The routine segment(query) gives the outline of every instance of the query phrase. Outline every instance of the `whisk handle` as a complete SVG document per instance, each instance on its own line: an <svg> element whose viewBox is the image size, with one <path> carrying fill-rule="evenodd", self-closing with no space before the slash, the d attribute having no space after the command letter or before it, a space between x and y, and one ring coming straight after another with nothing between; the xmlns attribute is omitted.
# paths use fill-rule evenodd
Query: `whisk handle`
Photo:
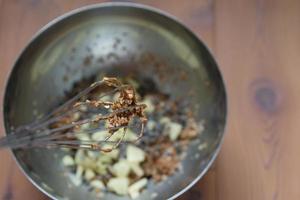
<svg viewBox="0 0 300 200"><path fill-rule="evenodd" d="M20 135L13 134L9 134L1 138L0 139L0 149L7 148L15 149L16 148L26 147L30 147L34 146L34 135L30 134L27 134L22 137L18 136Z"/></svg>

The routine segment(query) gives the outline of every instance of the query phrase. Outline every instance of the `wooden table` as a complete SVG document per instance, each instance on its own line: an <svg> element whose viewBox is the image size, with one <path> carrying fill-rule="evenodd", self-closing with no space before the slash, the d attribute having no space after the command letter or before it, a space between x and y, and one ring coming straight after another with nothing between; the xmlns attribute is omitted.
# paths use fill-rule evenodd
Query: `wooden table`
<svg viewBox="0 0 300 200"><path fill-rule="evenodd" d="M196 1L154 0L138 1L164 10L176 16L200 36L213 51L219 64L226 83L229 100L229 117L225 140L220 153L215 164L200 182L179 199L186 200L202 199L207 200L296 200L300 199L300 147L299 143L300 135L300 77L300 1L258 0L200 0ZM0 91L1 101L3 96L5 83L14 60L20 51L35 32L52 19L72 9L100 1L62 0L0 0ZM0 198L6 200L31 200L48 199L40 192L23 176L13 160L9 152L0 150ZM1 128L3 134L3 124Z"/></svg>

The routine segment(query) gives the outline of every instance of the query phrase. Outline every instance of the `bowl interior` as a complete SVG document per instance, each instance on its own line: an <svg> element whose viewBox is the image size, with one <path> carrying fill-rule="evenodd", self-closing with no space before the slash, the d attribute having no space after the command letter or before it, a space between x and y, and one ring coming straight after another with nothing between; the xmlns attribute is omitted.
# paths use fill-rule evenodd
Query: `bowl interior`
<svg viewBox="0 0 300 200"><path fill-rule="evenodd" d="M188 99L197 118L206 120L205 131L190 145L183 163L183 173L178 173L159 184L151 184L148 190L141 194L140 199L152 199L150 194L154 191L159 195L154 199L167 199L175 196L203 174L217 153L222 137L225 123L226 111L226 100L224 86L215 62L205 46L191 33L177 22L157 12L139 7L121 5L123 6L97 6L74 13L53 23L38 35L23 52L14 67L8 82L4 103L4 113L6 132L10 133L10 127L27 123L44 113L48 112L64 99L65 93L71 90L73 84L84 78L88 78L105 74L119 76L124 76L130 74L145 80L150 80L154 86L159 86L161 90L173 96ZM38 187L53 198L64 199L96 199L96 194L88 190L85 186L77 187L72 183L66 169L61 163L61 159L66 152L58 149L31 149L27 150L14 150L13 152L22 169ZM108 194L102 199L127 199ZM198 148L202 144L203 149Z"/></svg>

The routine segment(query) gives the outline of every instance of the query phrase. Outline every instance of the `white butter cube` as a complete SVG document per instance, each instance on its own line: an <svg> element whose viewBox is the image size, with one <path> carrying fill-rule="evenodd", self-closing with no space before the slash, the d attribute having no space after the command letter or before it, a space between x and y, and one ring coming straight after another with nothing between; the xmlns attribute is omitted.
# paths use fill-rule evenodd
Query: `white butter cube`
<svg viewBox="0 0 300 200"><path fill-rule="evenodd" d="M102 181L98 180L92 180L94 181L90 182L90 184L93 188L98 189L104 189L105 187L105 186Z"/></svg>
<svg viewBox="0 0 300 200"><path fill-rule="evenodd" d="M182 130L182 125L178 123L173 122L169 122L166 126L168 132L169 138L173 141L175 141L178 137L180 134Z"/></svg>
<svg viewBox="0 0 300 200"><path fill-rule="evenodd" d="M132 199L133 197L133 199L138 197L140 193L140 189L141 191L147 184L148 180L146 178L142 178L144 179L141 179L134 183L128 188L128 192L131 197Z"/></svg>
<svg viewBox="0 0 300 200"><path fill-rule="evenodd" d="M141 149L135 146L131 145L129 145L128 147L127 145L126 153L126 157L128 161L133 162L143 162L145 159L145 152Z"/></svg>
<svg viewBox="0 0 300 200"><path fill-rule="evenodd" d="M127 160L120 160L119 162L115 163L112 167L112 172L115 176L120 177L127 177L130 171L130 165Z"/></svg>
<svg viewBox="0 0 300 200"><path fill-rule="evenodd" d="M110 191L115 192L115 193L123 196L123 195L127 195L128 194L128 190L129 182L128 178L124 177L118 177L116 178L112 178L108 181L107 186Z"/></svg>
<svg viewBox="0 0 300 200"><path fill-rule="evenodd" d="M144 171L143 170L139 164L140 163L134 162L130 162L130 166L133 173L139 177L143 176L144 175Z"/></svg>
<svg viewBox="0 0 300 200"><path fill-rule="evenodd" d="M75 161L74 160L70 155L65 155L67 156L64 156L62 161L64 166L71 166L75 165Z"/></svg>
<svg viewBox="0 0 300 200"><path fill-rule="evenodd" d="M88 181L94 178L95 176L95 172L93 170L89 169L88 169L86 170L85 171L84 177L85 179L86 180Z"/></svg>

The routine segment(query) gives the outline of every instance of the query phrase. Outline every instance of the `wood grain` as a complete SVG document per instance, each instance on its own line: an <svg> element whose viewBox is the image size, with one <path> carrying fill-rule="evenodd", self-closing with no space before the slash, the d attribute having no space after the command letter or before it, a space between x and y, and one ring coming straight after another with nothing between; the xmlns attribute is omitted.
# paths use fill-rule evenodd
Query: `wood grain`
<svg viewBox="0 0 300 200"><path fill-rule="evenodd" d="M216 8L216 48L217 58L221 65L227 85L230 104L230 111L227 134L224 145L217 164L217 189L219 199L264 199L300 199L300 193L299 189L300 182L298 178L300 161L299 157L300 149L298 143L299 137L299 117L300 111L298 102L300 97L299 78L298 78L300 59L298 55L300 51L300 28L299 1L277 1L261 0L259 1L218 1Z"/></svg>
<svg viewBox="0 0 300 200"><path fill-rule="evenodd" d="M300 157L299 134L300 104L300 90L298 86L300 82L298 76L300 69L300 1L294 0L281 1L277 0L243 0L239 1L229 0L225 1L219 0L180 1L170 0L161 1L155 0L145 0L137 2L157 7L174 15L196 32L213 51L218 61L226 83L229 100L229 112L227 129L224 144L214 166L199 183L178 199L185 200L199 199L210 200L296 200L300 199ZM1 106L5 83L12 65L18 54L35 32L52 19L68 11L85 5L102 1L91 0L87 1L75 0L70 1L54 0L0 0L0 102ZM48 199L37 190L20 172L8 151L0 151L1 164L0 169L0 199L10 200L33 199ZM0 124L1 132L3 134L3 124Z"/></svg>

